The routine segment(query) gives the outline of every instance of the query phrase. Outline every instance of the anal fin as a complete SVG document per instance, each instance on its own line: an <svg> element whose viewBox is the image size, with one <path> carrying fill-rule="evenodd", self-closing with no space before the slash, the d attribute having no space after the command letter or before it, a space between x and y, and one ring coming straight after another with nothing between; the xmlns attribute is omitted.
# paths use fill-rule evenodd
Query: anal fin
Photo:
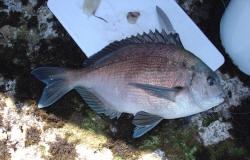
<svg viewBox="0 0 250 160"><path fill-rule="evenodd" d="M101 113L105 114L105 115L110 117L111 119L116 118L118 119L120 117L121 113L116 111L106 109L104 103L97 97L99 96L97 96L85 88L83 87L75 87L76 90L87 104L91 107L91 109L95 111L96 113L101 114Z"/></svg>

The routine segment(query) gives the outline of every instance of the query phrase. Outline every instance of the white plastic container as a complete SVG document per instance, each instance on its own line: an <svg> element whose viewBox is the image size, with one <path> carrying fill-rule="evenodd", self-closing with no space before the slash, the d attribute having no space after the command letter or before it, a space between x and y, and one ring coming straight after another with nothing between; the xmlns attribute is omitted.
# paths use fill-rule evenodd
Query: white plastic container
<svg viewBox="0 0 250 160"><path fill-rule="evenodd" d="M248 75L250 75L250 0L231 0L221 20L220 27L220 34L221 40L226 52L228 53L232 60L234 64L238 66L239 69L243 72Z"/></svg>

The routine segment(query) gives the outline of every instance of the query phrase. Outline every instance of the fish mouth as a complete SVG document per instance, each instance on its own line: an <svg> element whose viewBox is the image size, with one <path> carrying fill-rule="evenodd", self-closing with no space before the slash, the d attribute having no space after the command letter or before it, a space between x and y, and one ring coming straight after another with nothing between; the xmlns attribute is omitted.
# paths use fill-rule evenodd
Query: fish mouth
<svg viewBox="0 0 250 160"><path fill-rule="evenodd" d="M221 104L226 100L226 96L225 96L224 92L219 93L217 96L216 96L212 98L206 99L208 100L197 101L194 96L195 95L191 94L192 97L195 102L201 109L206 110L210 109Z"/></svg>
<svg viewBox="0 0 250 160"><path fill-rule="evenodd" d="M224 101L225 103L225 99L221 97L214 97L216 98L212 98L207 101L201 102L200 101L199 106L203 109L209 109L219 105L223 103Z"/></svg>
<svg viewBox="0 0 250 160"><path fill-rule="evenodd" d="M207 99L209 100L203 101L205 100L200 101L195 98L192 86L188 84L187 87L191 96L191 97L198 107L204 110L208 110L208 109L212 108L221 104L225 101L226 97L227 97L223 90L218 93L217 95L212 98Z"/></svg>

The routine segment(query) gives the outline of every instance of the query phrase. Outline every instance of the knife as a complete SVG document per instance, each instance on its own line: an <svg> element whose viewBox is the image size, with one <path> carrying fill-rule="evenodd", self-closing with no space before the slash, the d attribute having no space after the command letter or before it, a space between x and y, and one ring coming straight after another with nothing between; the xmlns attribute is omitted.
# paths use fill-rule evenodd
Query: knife
<svg viewBox="0 0 250 160"><path fill-rule="evenodd" d="M156 9L160 25L162 28L163 29L164 29L167 34L172 33L176 33L176 32L173 27L169 19L165 13L160 7L156 6Z"/></svg>

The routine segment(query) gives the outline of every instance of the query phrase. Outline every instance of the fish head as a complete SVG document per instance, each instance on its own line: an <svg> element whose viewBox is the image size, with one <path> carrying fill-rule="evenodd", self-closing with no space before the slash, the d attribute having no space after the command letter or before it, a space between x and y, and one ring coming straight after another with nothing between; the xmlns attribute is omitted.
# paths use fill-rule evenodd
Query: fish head
<svg viewBox="0 0 250 160"><path fill-rule="evenodd" d="M187 85L190 92L192 99L198 106L204 110L207 110L224 102L225 95L223 91L222 87L220 83L219 77L212 71L207 69L204 71L193 72L191 78L190 83Z"/></svg>

